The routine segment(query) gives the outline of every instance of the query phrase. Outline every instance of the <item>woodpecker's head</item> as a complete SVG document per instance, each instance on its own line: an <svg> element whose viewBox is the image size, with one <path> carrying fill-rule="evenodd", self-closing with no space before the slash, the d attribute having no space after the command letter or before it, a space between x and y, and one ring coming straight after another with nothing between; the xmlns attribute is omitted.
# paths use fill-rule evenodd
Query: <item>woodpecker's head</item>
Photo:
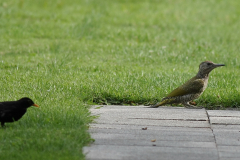
<svg viewBox="0 0 240 160"><path fill-rule="evenodd" d="M207 75L214 69L218 67L225 66L224 64L217 64L210 61L206 61L202 62L199 66L199 73L202 75Z"/></svg>

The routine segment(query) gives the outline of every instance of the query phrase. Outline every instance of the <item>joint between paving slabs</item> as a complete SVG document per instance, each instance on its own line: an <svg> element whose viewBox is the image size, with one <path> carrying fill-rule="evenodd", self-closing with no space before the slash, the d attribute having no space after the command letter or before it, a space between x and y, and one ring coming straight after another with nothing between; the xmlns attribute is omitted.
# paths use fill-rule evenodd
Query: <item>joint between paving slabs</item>
<svg viewBox="0 0 240 160"><path fill-rule="evenodd" d="M216 141L216 137L213 131L211 122L210 121L210 117L207 111L208 110L205 110L208 120L210 127L211 130L214 137L214 139L216 147L218 154L218 160L220 160L219 151L218 150L218 146Z"/></svg>

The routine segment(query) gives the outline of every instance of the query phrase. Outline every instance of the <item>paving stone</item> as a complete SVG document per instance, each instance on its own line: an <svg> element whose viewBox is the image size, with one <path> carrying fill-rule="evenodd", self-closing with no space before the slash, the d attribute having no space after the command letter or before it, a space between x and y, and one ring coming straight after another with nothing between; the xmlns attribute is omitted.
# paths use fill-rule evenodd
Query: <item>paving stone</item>
<svg viewBox="0 0 240 160"><path fill-rule="evenodd" d="M109 117L102 117L98 119L98 123L101 123L106 124L104 123L113 124L117 124L134 125L144 125L148 127L149 126L161 126L178 127L210 127L209 123L206 121L190 121L172 120L158 120L140 119L134 119L128 118L130 119L115 118L113 121L113 118Z"/></svg>
<svg viewBox="0 0 240 160"><path fill-rule="evenodd" d="M238 110L208 110L207 112L210 117L239 117L240 119L240 111Z"/></svg>
<svg viewBox="0 0 240 160"><path fill-rule="evenodd" d="M92 113L95 115L101 115L98 119L98 123L107 124L117 124L134 125L163 126L172 126L195 127L210 127L209 125L208 118L206 115L206 111L203 109L189 109L178 107L179 108L174 107L152 108L148 108L144 106L137 106L139 107L131 106L107 106L99 109L91 109Z"/></svg>
<svg viewBox="0 0 240 160"><path fill-rule="evenodd" d="M186 148L168 147L146 146L125 146L105 145L95 145L93 146L84 148L84 153L87 153L87 159L114 159L114 160L118 159L135 160L133 159L142 160L171 160L175 159L180 160L217 160L218 158L217 150L216 149L202 148L194 149L196 148Z"/></svg>
<svg viewBox="0 0 240 160"><path fill-rule="evenodd" d="M215 137L217 145L230 146L240 146L240 137L234 137L232 138L230 137L216 136Z"/></svg>
<svg viewBox="0 0 240 160"><path fill-rule="evenodd" d="M102 129L91 128L90 131L92 133L96 133L115 134L125 134L140 135L144 135L161 136L168 136L166 135L173 136L212 136L212 130L209 129L208 131L197 131L193 132L185 131L184 129L180 130L161 130L162 131L156 130L151 130L150 128L134 129ZM236 133L239 135L239 132ZM145 129L147 130L144 130Z"/></svg>
<svg viewBox="0 0 240 160"><path fill-rule="evenodd" d="M110 139L112 140L106 139L101 139L95 138L95 140L94 144L97 145L111 145L130 146L155 146L153 145L160 147L169 147L194 148L216 148L216 146L215 142L207 142L185 141L181 141L171 140L173 141L168 140L162 141L164 140L152 139L151 138L145 139L120 139L122 140L116 139ZM157 141L152 141L152 140L156 140Z"/></svg>
<svg viewBox="0 0 240 160"><path fill-rule="evenodd" d="M240 125L240 117L210 117L210 122L211 124L224 125L228 124L229 125Z"/></svg>
<svg viewBox="0 0 240 160"><path fill-rule="evenodd" d="M219 130L213 130L215 136L220 137L226 137L231 139L232 138L236 139L234 138L240 138L240 132L237 130L232 130L234 131L228 130L223 130L225 131Z"/></svg>
<svg viewBox="0 0 240 160"><path fill-rule="evenodd" d="M137 119L139 118L145 120L183 120L188 121L186 120L193 121L200 120L204 121L208 121L208 117L206 115L206 111L203 109L189 109L178 107L172 107L152 108L148 108L144 106L137 106L139 107L133 106L108 106L98 109L91 109L92 113L95 115L101 114L103 116L100 116L105 118L104 114L108 114L106 118L111 119L120 120L117 118L124 119Z"/></svg>
<svg viewBox="0 0 240 160"><path fill-rule="evenodd" d="M156 135L142 135L124 134L114 134L98 133L94 133L90 135L92 135L92 138L101 139L106 139L110 140L117 139L117 140L128 139L140 140L149 139L149 140L154 139L166 141L166 140L171 141L187 141L204 142L213 142L215 141L213 136L192 136L188 135L184 136L180 136L176 135L177 136L171 135L158 136Z"/></svg>
<svg viewBox="0 0 240 160"><path fill-rule="evenodd" d="M237 131L240 131L240 125L234 125L228 124L218 125L212 124L211 127L212 129L216 130L216 129L224 131L226 130L235 131L233 130Z"/></svg>
<svg viewBox="0 0 240 160"><path fill-rule="evenodd" d="M145 106L95 106L91 109L92 115L100 115L96 122L91 124L89 132L95 140L95 142L89 146L84 148L84 153L86 153L86 158L90 160L117 160L121 159L132 160L156 160L199 160L216 160L218 159L223 160L227 159L231 160L240 159L240 111L229 111L225 110L219 111L207 111L204 109L188 109L181 107L169 107L149 108Z"/></svg>
<svg viewBox="0 0 240 160"><path fill-rule="evenodd" d="M223 125L225 124L232 125L230 124L236 125L240 125L240 111L232 110L211 110L207 111L208 114L210 119L210 123L213 124Z"/></svg>
<svg viewBox="0 0 240 160"><path fill-rule="evenodd" d="M240 146L218 146L218 151L223 152L236 152L240 153Z"/></svg>
<svg viewBox="0 0 240 160"><path fill-rule="evenodd" d="M240 160L240 152L230 152L220 151L219 153L219 157L222 158L239 158Z"/></svg>
<svg viewBox="0 0 240 160"><path fill-rule="evenodd" d="M162 126L148 126L148 127L145 125L137 125L119 124L106 124L92 123L90 126L91 129L126 129L139 130L143 130L141 129L146 128L148 130L169 131L174 132L182 131L187 132L210 132L212 131L210 127L194 127L196 128L189 127L185 127L179 126L181 127Z"/></svg>

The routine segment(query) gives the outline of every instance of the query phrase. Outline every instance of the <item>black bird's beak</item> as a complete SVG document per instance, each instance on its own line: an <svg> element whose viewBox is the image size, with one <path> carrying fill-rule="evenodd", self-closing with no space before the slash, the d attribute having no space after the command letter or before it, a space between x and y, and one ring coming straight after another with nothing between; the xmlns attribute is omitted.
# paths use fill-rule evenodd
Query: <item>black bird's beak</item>
<svg viewBox="0 0 240 160"><path fill-rule="evenodd" d="M40 107L38 106L40 105L34 104L31 106Z"/></svg>

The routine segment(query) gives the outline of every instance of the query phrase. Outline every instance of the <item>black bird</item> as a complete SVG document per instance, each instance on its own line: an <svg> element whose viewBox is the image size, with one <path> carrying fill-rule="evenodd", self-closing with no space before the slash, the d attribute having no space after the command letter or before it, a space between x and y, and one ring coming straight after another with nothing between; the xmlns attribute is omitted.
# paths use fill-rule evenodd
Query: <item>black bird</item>
<svg viewBox="0 0 240 160"><path fill-rule="evenodd" d="M0 102L0 118L1 126L4 127L4 123L7 122L11 122L18 121L26 112L28 107L34 106L39 107L38 105L33 102L30 98L24 97L19 100L15 101L10 101Z"/></svg>

